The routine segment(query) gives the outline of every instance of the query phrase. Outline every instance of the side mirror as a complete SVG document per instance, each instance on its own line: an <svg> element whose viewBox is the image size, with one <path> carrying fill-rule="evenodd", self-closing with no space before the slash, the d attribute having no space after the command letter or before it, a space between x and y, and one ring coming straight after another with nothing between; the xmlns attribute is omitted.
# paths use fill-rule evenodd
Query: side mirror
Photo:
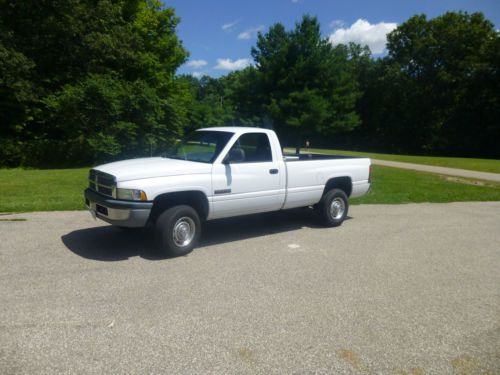
<svg viewBox="0 0 500 375"><path fill-rule="evenodd" d="M222 164L238 163L243 162L245 159L245 153L243 149L239 148L232 148L228 153L224 159Z"/></svg>

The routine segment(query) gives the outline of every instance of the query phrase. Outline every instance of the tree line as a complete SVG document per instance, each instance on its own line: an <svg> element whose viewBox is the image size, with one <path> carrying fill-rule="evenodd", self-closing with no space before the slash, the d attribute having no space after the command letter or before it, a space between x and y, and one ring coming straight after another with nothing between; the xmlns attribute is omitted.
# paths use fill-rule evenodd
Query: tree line
<svg viewBox="0 0 500 375"><path fill-rule="evenodd" d="M254 62L250 67L218 78L176 75L177 70L190 56L175 33L179 20L173 9L164 7L160 0L78 0L26 1L0 0L0 165L55 167L85 165L127 157L157 155L189 131L202 127L221 125L273 127L288 146L303 146L307 139L313 146L346 148L403 153L488 157L500 157L500 35L482 13L449 12L433 19L416 14L388 35L387 55L373 58L368 47L355 44L333 46L321 33L318 19L307 14L289 31L279 22L260 34L251 52Z"/></svg>

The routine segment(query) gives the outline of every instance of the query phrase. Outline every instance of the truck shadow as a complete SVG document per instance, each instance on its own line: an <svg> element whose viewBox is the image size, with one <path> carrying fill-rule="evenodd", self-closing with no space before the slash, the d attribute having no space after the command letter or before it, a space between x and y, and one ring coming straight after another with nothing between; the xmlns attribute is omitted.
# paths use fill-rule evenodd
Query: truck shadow
<svg viewBox="0 0 500 375"><path fill-rule="evenodd" d="M115 261L126 260L131 257L139 256L145 259L152 260L168 259L169 258L159 253L155 246L152 230L135 230L127 231L111 226L99 226L85 229L76 230L61 237L62 242L70 251L84 258L102 261ZM289 210L210 221L204 224L202 235L198 248L225 243L241 241L246 239L307 228L323 228L312 210L304 209Z"/></svg>

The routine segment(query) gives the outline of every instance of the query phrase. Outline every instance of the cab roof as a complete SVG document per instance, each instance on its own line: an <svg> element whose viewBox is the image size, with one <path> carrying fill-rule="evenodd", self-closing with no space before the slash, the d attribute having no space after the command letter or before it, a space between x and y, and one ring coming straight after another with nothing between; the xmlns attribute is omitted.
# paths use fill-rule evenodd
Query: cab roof
<svg viewBox="0 0 500 375"><path fill-rule="evenodd" d="M220 131L229 132L237 134L239 134L251 132L257 132L271 134L269 133L274 133L274 131L270 129L261 128L257 127L210 127L208 128L204 128L196 130L199 131Z"/></svg>

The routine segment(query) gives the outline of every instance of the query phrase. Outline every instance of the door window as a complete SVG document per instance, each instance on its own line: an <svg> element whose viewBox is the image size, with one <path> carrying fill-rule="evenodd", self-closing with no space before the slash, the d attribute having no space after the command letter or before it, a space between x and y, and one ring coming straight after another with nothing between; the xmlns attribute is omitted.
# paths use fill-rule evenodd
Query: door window
<svg viewBox="0 0 500 375"><path fill-rule="evenodd" d="M239 137L228 153L227 157L231 163L247 163L268 162L272 162L272 154L269 140L267 135L263 133L247 133Z"/></svg>

